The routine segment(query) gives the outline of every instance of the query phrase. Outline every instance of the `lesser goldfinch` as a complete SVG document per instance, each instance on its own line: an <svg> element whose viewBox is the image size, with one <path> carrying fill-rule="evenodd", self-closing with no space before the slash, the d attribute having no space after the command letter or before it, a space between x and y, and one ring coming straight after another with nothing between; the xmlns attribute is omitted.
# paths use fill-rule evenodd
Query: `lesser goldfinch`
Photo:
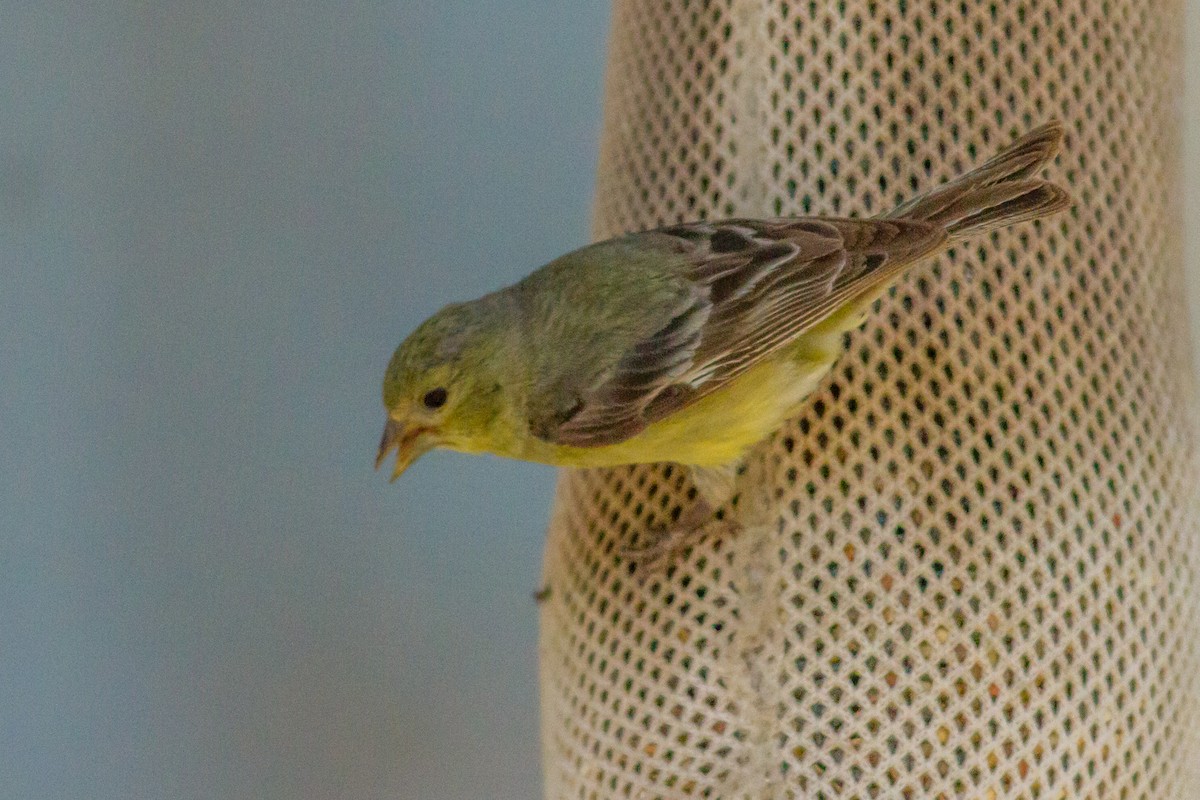
<svg viewBox="0 0 1200 800"><path fill-rule="evenodd" d="M396 451L393 481L423 453L439 447L573 467L673 461L691 468L700 494L701 517L729 498L729 476L751 447L777 430L809 395L843 350L843 334L863 323L873 302L908 268L965 237L1062 211L1071 203L1066 191L1035 176L1062 144L1062 126L1055 122L1033 130L978 168L877 218L798 217L694 222L625 235L587 246L554 260L516 284L473 301L446 306L418 327L394 352L382 383L387 417L375 467Z"/></svg>

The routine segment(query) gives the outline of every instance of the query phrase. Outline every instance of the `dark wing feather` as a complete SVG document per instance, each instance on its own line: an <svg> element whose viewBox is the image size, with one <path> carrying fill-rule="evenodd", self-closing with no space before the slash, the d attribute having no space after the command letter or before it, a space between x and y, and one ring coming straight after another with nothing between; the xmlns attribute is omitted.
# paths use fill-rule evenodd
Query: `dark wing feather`
<svg viewBox="0 0 1200 800"><path fill-rule="evenodd" d="M641 234L642 245L673 254L683 253L688 265L686 279L693 290L676 305L662 327L627 350L597 384L585 391L568 416L535 433L550 442L576 446L598 446L625 441L651 424L716 389L792 341L846 303L877 290L894 279L901 270L945 241L945 230L931 223L892 219L863 220L810 218L773 220L741 220L673 226Z"/></svg>

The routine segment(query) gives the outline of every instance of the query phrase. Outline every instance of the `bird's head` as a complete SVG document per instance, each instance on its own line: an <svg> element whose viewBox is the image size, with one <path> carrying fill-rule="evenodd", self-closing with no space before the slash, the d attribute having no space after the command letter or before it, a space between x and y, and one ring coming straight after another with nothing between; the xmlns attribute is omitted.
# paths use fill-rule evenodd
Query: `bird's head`
<svg viewBox="0 0 1200 800"><path fill-rule="evenodd" d="M487 449L491 427L502 406L504 328L496 318L494 303L488 299L448 306L421 324L394 352L383 380L383 399L387 417L377 456L376 470L393 450L397 454L391 480L398 478L414 461L433 448L444 447L472 452Z"/></svg>

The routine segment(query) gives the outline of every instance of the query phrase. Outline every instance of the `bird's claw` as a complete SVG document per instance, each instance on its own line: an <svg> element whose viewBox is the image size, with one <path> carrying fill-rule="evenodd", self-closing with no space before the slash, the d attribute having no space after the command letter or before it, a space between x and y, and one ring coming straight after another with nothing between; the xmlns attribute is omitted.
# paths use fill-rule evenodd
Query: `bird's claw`
<svg viewBox="0 0 1200 800"><path fill-rule="evenodd" d="M671 565L678 562L687 550L701 543L712 535L723 533L729 534L736 533L740 526L729 518L717 519L709 513L706 518L698 521L690 519L666 526L655 527L646 532L646 538L619 548L619 556L630 564L630 573L642 584L654 577L663 575Z"/></svg>
<svg viewBox="0 0 1200 800"><path fill-rule="evenodd" d="M677 560L695 536L696 530L684 530L663 527L650 530L647 535L647 540L622 546L619 551L619 556L630 564L630 571L642 584L651 577L665 572L669 564Z"/></svg>

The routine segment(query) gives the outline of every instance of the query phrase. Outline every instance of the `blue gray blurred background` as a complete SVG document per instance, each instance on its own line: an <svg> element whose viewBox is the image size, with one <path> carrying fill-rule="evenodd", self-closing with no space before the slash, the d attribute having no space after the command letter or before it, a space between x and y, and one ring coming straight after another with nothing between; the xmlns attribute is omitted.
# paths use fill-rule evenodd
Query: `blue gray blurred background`
<svg viewBox="0 0 1200 800"><path fill-rule="evenodd" d="M534 798L540 794L534 591L554 474L547 468L448 454L430 455L393 487L370 470L382 417L378 384L391 349L420 319L448 301L479 295L586 241L598 135L607 4L458 1L251 2L0 3L0 760L0 798ZM1200 58L1189 61L1188 240L1193 266L1197 254ZM1197 2L1191 2L1191 53L1199 47Z"/></svg>
<svg viewBox="0 0 1200 800"><path fill-rule="evenodd" d="M476 296L587 240L599 126L607 9L599 3L237 2L0 4L0 510L0 798L533 798L539 793L535 587L554 476L551 469L441 453L428 458L393 487L371 469L383 417L378 385L391 350L420 319L448 301Z"/></svg>

